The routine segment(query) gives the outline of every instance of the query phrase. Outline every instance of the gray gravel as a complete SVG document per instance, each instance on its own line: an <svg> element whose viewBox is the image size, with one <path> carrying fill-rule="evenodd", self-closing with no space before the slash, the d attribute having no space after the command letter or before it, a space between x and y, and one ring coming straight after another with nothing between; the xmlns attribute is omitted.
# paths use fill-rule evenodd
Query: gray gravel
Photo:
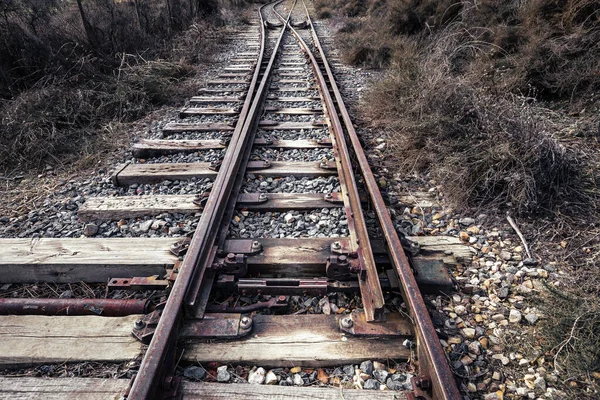
<svg viewBox="0 0 600 400"><path fill-rule="evenodd" d="M247 179L242 188L242 193L252 193L256 192L269 193L325 193L340 192L339 178L335 177L322 177L310 179L305 177L299 178L293 176L285 177L279 179L269 178L258 178L252 174L247 174Z"/></svg>
<svg viewBox="0 0 600 400"><path fill-rule="evenodd" d="M302 212L297 211L283 212L267 212L263 213L242 211L236 213L230 224L229 236L236 238L275 238L316 237L336 237L349 235L346 216L342 208L325 209Z"/></svg>
<svg viewBox="0 0 600 400"><path fill-rule="evenodd" d="M269 91L269 95L280 97L318 97L319 93L317 89L299 89L296 91L282 91L275 89L273 86Z"/></svg>
<svg viewBox="0 0 600 400"><path fill-rule="evenodd" d="M327 160L334 160L333 150L329 148L301 149L281 149L261 147L255 147L253 150L253 156L257 159L267 159L271 161L306 161L304 162Z"/></svg>
<svg viewBox="0 0 600 400"><path fill-rule="evenodd" d="M310 139L321 139L330 137L328 130L321 128L316 129L294 130L274 130L270 131L264 130L259 130L257 133L257 138L262 138L274 140L287 140Z"/></svg>
<svg viewBox="0 0 600 400"><path fill-rule="evenodd" d="M292 122L313 122L321 120L323 116L322 114L300 115L283 114L271 113L265 113L264 118L265 120L283 122L289 121Z"/></svg>
<svg viewBox="0 0 600 400"><path fill-rule="evenodd" d="M221 160L225 153L225 149L212 149L210 150L203 150L191 153L181 153L166 155L160 157L145 159L145 164L164 163L183 163L206 162L211 162ZM134 163L140 163L140 160L133 158Z"/></svg>
<svg viewBox="0 0 600 400"><path fill-rule="evenodd" d="M173 134L163 137L170 140L202 140L223 139L223 138L231 135L233 131L214 131L212 132L185 132ZM163 138L162 133L161 134L160 138Z"/></svg>
<svg viewBox="0 0 600 400"><path fill-rule="evenodd" d="M289 108L321 108L323 104L319 101L306 101L284 102L270 100L266 102L266 107Z"/></svg>

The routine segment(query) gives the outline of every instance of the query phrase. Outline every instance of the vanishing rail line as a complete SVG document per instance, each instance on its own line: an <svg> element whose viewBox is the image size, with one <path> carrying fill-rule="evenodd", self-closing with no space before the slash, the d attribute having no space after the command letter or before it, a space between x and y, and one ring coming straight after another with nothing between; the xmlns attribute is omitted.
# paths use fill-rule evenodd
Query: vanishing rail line
<svg viewBox="0 0 600 400"><path fill-rule="evenodd" d="M452 238L412 238L421 245L421 255L408 259L402 247L412 245L398 236L358 138L304 1L283 0L259 7L257 31L240 35L239 39L255 41L247 46L257 52L238 53L229 66L179 113L183 122L171 122L162 128L163 139L143 139L132 147L136 162L118 166L113 175L113 185L130 187L159 182L207 182L203 193L88 198L77 212L82 221L121 220L163 214L199 216L189 236L145 238L80 238L0 239L0 282L18 284L30 282L108 282L107 289L135 294L125 299L0 299L0 322L18 326L9 339L2 366L78 361L123 362L143 354L131 384L81 379L63 380L60 389L38 386L37 393L77 393L92 398L91 386L99 397L116 391L128 399L191 398L256 398L260 396L330 396L325 389L222 385L185 382L177 368L182 363L211 363L314 368L360 363L365 360L401 360L417 369L402 390L376 393L383 398L432 399L460 399L457 387L420 292L434 292L452 286L443 262L456 262L464 248ZM293 298L305 295L321 297L334 293L359 293L361 302L347 312L302 315L286 311ZM19 329L32 329L45 323L30 355L26 349L31 343L14 337ZM170 156L200 153L218 154L211 162L166 162ZM215 300L223 294L256 298L245 306ZM61 337L61 329L76 329L77 344ZM400 294L404 307L389 305L394 293ZM155 219L146 228L160 231L163 219ZM240 216L250 224L267 226L248 232ZM348 392L354 398L374 397L367 391L360 394ZM36 386L33 378L11 382ZM10 385L0 378L0 391Z"/></svg>

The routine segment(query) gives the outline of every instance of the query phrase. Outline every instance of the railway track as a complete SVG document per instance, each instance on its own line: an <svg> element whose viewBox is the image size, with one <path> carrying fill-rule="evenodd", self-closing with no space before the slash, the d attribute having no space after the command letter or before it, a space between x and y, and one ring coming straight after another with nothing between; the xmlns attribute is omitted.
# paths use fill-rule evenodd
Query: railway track
<svg viewBox="0 0 600 400"><path fill-rule="evenodd" d="M0 238L0 282L11 287L0 301L0 325L4 326L1 363L5 369L74 363L105 363L129 367L128 379L0 377L0 391L25 398L62 398L66 395L85 398L125 397L129 399L188 398L339 397L338 391L316 385L345 387L344 398L373 398L371 393L352 389L363 386L395 388L377 393L378 398L459 399L458 391L421 293L448 290L452 285L444 264L459 261L465 248L452 238L399 237L345 106L333 73L304 1L284 0L260 7L255 26L233 38L244 42L248 51L241 52L180 111L180 121L164 124L160 138L142 139L132 146L133 160L114 169L112 183L119 196L90 196L77 209L85 237ZM277 372L274 386L197 383L181 368L186 365L204 365L213 380L234 382L253 365L250 375L265 374L255 367L267 367ZM33 283L55 288L49 297L25 298ZM378 360L378 371L353 370L367 360ZM110 237L132 225L140 237ZM346 377L336 377L336 370L351 365ZM66 284L77 296L62 296Z"/></svg>

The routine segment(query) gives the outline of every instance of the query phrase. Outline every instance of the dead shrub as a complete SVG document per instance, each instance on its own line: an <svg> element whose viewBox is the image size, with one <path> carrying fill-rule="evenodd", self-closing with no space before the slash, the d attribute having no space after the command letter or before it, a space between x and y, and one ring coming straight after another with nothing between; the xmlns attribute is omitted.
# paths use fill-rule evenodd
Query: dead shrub
<svg viewBox="0 0 600 400"><path fill-rule="evenodd" d="M88 82L82 85L66 86L65 82L48 85L43 88L24 92L11 101L6 101L0 109L0 136L5 144L0 150L0 168L5 169L20 167L26 169L35 169L41 167L50 160L67 159L79 156L96 141L102 140L102 135L97 132L110 123L132 121L142 116L156 106L191 96L192 90L184 91L179 82L193 71L189 65L164 62L150 62L142 63L137 57L128 62L124 62L116 77L107 77Z"/></svg>
<svg viewBox="0 0 600 400"><path fill-rule="evenodd" d="M462 2L451 0L389 0L387 7L389 11L387 21L393 34L414 34L426 29L430 31L444 26L457 18L462 8Z"/></svg>
<svg viewBox="0 0 600 400"><path fill-rule="evenodd" d="M332 7L336 6L329 0L314 0L314 5L316 13L318 18L324 19L332 17L333 13Z"/></svg>
<svg viewBox="0 0 600 400"><path fill-rule="evenodd" d="M465 71L479 71L479 80L493 93L511 93L545 101L568 100L574 110L595 102L600 85L600 3L593 0L532 0L523 2L494 0L467 0L458 2L451 0L372 0L359 14L357 18L346 18L345 26L341 28L338 36L345 61L361 66L378 68L389 63L394 56L399 36L411 38L421 47L436 39L439 32L471 35L473 42L478 41L482 44L493 44L473 58L454 65Z"/></svg>
<svg viewBox="0 0 600 400"><path fill-rule="evenodd" d="M578 196L580 179L580 167L575 154L560 144L551 134L552 127L534 107L527 104L527 100L513 96L498 97L488 94L462 73L460 66L483 49L477 43L465 42L463 36L442 33L423 51L405 41L396 55L397 60L386 78L379 82L365 98L363 105L366 114L393 133L388 134L391 146L410 156L405 165L422 167L444 183L446 194L459 206L495 205L501 207L509 207L519 213L532 213L554 208L564 200L567 194L572 201Z"/></svg>
<svg viewBox="0 0 600 400"><path fill-rule="evenodd" d="M97 140L102 143L102 130L107 124L131 121L142 116L154 107L169 103L176 104L193 94L192 85L183 83L195 70L192 64L208 61L218 43L217 24L222 22L215 11L242 7L243 0L212 0L197 2L183 0L116 2L110 0L66 2L58 1L24 0L0 3L0 55L0 97L6 99L0 107L0 137L5 145L0 148L0 169L38 167L52 159L58 162L83 151ZM185 34L178 33L187 29Z"/></svg>
<svg viewBox="0 0 600 400"><path fill-rule="evenodd" d="M371 25L365 25L359 22L346 24L344 28L338 32L337 37L343 60L348 63L365 67L374 68L381 68L388 65L393 56L394 48L394 38L390 35L384 35L376 31L379 27Z"/></svg>

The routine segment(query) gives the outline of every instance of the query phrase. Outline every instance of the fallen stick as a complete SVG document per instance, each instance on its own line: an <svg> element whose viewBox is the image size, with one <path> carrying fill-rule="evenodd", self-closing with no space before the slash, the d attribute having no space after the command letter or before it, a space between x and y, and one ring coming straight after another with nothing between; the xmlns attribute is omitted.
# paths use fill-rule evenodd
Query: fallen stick
<svg viewBox="0 0 600 400"><path fill-rule="evenodd" d="M529 249L528 245L524 237L513 218L509 215L507 213L507 219L509 223L519 237L523 245L528 256L528 258L532 258Z"/></svg>

